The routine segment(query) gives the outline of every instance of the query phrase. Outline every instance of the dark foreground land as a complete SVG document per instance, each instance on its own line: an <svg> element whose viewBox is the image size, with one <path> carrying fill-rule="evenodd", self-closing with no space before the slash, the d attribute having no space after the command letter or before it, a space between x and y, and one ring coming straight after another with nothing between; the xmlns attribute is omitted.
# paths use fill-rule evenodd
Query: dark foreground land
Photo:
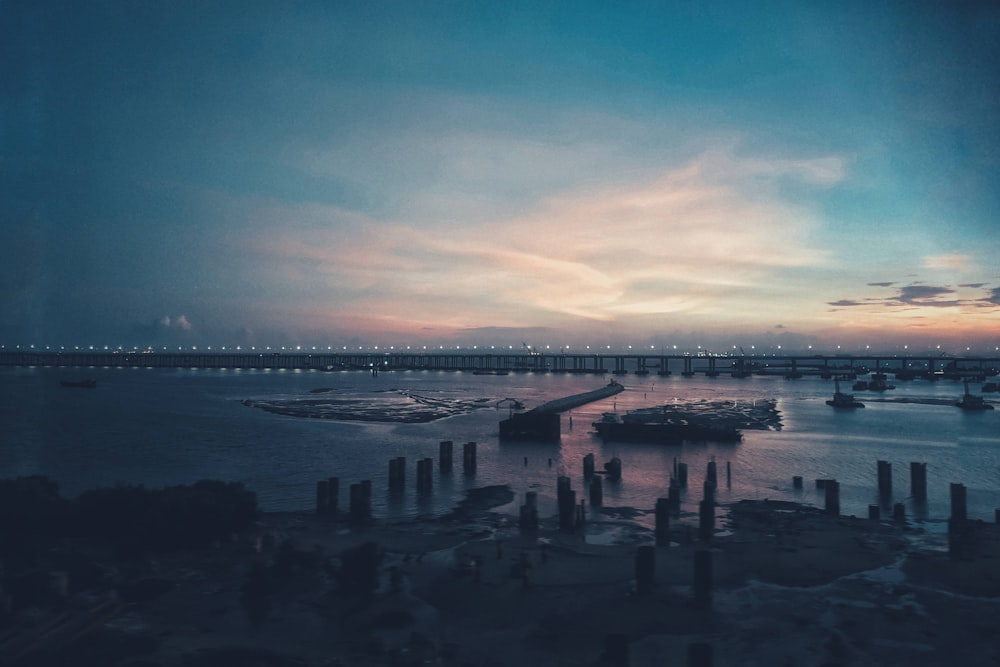
<svg viewBox="0 0 1000 667"><path fill-rule="evenodd" d="M134 667L401 665L537 666L632 665L1000 665L995 623L1000 611L1000 542L994 525L970 524L971 540L961 554L948 555L946 536L926 533L925 526L828 516L816 509L789 503L746 501L718 510L727 518L710 541L691 537L696 517L675 517L670 546L655 547L655 584L637 592L636 555L639 546L654 544L653 534L628 519L640 510L607 508L583 535L557 532L555 519L544 518L537 533L521 534L514 518L492 511L514 499L507 486L472 491L467 502L447 517L351 527L344 518L301 514L263 514L248 522L238 501L214 524L224 536L205 533L201 544L182 545L69 529L26 535L16 547L3 542L4 617L0 632L0 662L5 665L92 665ZM694 590L694 562L705 549L711 553L711 590ZM182 494L172 501L204 513L205 506ZM240 489L216 487L207 491L238 499ZM688 662L708 644L712 662Z"/></svg>

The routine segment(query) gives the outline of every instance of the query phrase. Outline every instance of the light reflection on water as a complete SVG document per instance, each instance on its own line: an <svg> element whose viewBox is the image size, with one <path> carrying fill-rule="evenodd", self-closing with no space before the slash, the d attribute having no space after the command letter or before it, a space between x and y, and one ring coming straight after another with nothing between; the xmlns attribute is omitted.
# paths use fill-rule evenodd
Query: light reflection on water
<svg viewBox="0 0 1000 667"><path fill-rule="evenodd" d="M537 491L542 516L555 514L555 477L569 475L580 499L586 496L582 471L582 456L594 452L598 467L615 455L623 460L624 480L604 485L605 506L649 508L665 493L675 457L689 465L690 483L684 499L686 512L699 501L706 465L713 456L719 465L721 503L751 497L823 502L813 480L830 477L840 480L843 513L866 516L868 503L876 502L875 463L880 458L893 463L895 502L906 502L909 515L919 510L909 499L909 462L928 462L929 517L947 517L949 482L967 485L970 516L991 520L1000 502L1000 410L970 415L952 406L870 401L864 410L836 411L826 405L833 383L815 378L790 381L775 377L741 379L619 376L627 391L563 414L561 444L497 442L498 422L509 413L492 407L503 398L516 398L530 408L553 398L593 389L607 381L599 377L549 374L486 376L449 372L350 373L123 369L35 369L0 369L0 409L4 445L0 476L41 473L54 477L68 494L120 481L156 485L184 483L207 477L241 481L257 492L264 509L308 509L312 505L316 479L341 476L341 504L346 504L347 485L365 478L373 480L375 515L404 516L445 512L469 487L509 483L519 496L511 506L514 511L527 491ZM670 403L703 400L750 402L775 397L782 421L782 431L745 431L742 444L602 444L589 427L604 411L624 411ZM481 401L489 407L422 424L355 423L270 414L241 404L243 400L283 400L316 397L315 388L332 388L340 399L357 400L398 391L462 401ZM455 475L444 478L435 471L435 492L431 499L418 500L412 488L417 459L438 456L439 440L454 440ZM958 382L895 382L898 388L877 398L957 399L963 391ZM398 499L385 494L388 460L397 456L407 456L408 491ZM461 474L461 445L477 441L478 467L474 478ZM99 380L95 390L61 389L59 379L85 375ZM806 483L800 492L792 488L792 476L801 475ZM726 488L725 462L732 464L732 488ZM644 526L653 520L648 514L635 519ZM856 391L860 400L876 396Z"/></svg>

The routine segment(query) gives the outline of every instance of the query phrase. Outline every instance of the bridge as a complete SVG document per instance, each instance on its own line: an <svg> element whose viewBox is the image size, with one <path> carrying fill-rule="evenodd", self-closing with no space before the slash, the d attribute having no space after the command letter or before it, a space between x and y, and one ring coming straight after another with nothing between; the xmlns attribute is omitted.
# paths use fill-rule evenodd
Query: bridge
<svg viewBox="0 0 1000 667"><path fill-rule="evenodd" d="M781 375L792 378L807 375L833 376L879 372L895 374L898 379L917 377L962 379L992 376L1000 372L1000 355L966 356L872 354L856 355L782 354L750 355L691 355L687 354L597 353L485 352L473 350L438 351L276 352L216 351L164 352L148 350L79 351L0 350L0 367L26 366L47 367L241 369L280 369L329 371L358 370L377 372L406 370L487 372L493 374L528 372L666 376L678 372L687 377L699 374L711 377L723 374L739 377L754 375Z"/></svg>

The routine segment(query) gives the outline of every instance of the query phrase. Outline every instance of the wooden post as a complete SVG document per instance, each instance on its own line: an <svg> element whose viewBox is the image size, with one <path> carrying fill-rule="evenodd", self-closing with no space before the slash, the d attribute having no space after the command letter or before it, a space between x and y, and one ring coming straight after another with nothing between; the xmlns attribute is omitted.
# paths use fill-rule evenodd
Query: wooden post
<svg viewBox="0 0 1000 667"><path fill-rule="evenodd" d="M793 476L793 488L800 491L803 487L803 478L800 476Z"/></svg>
<svg viewBox="0 0 1000 667"><path fill-rule="evenodd" d="M868 519L876 521L880 520L880 504L868 504Z"/></svg>
<svg viewBox="0 0 1000 667"><path fill-rule="evenodd" d="M324 515L328 513L329 503L328 501L329 497L328 493L329 489L329 485L327 480L318 480L316 487L316 513L319 515Z"/></svg>
<svg viewBox="0 0 1000 667"><path fill-rule="evenodd" d="M449 440L439 442L439 470L442 475L451 473L453 468L453 441Z"/></svg>
<svg viewBox="0 0 1000 667"><path fill-rule="evenodd" d="M840 516L839 482L831 479L825 481L825 507L826 513L836 516Z"/></svg>
<svg viewBox="0 0 1000 667"><path fill-rule="evenodd" d="M463 459L464 473L467 475L474 475L476 470L477 463L476 450L476 442L468 442L463 445Z"/></svg>
<svg viewBox="0 0 1000 667"><path fill-rule="evenodd" d="M880 459L877 463L877 478L879 497L881 504L887 505L891 502L892 492L892 480L891 463Z"/></svg>
<svg viewBox="0 0 1000 667"><path fill-rule="evenodd" d="M603 504L603 479L599 476L596 475L590 478L589 492L591 504L594 506L599 506Z"/></svg>
<svg viewBox="0 0 1000 667"><path fill-rule="evenodd" d="M926 470L927 464L924 462L910 462L910 471L911 495L916 502L923 502L927 499L926 476Z"/></svg>
<svg viewBox="0 0 1000 667"><path fill-rule="evenodd" d="M339 510L339 477L331 477L327 479L328 483L327 510L330 515L336 515Z"/></svg>
<svg viewBox="0 0 1000 667"><path fill-rule="evenodd" d="M583 459L583 469L584 479L589 479L594 476L595 466L595 459L593 453L588 453Z"/></svg>
<svg viewBox="0 0 1000 667"><path fill-rule="evenodd" d="M647 595L653 592L655 585L655 562L656 552L654 547L646 545L638 547L635 558L635 567L636 589L637 594L642 595Z"/></svg>
<svg viewBox="0 0 1000 667"><path fill-rule="evenodd" d="M694 558L694 601L697 607L704 609L710 609L712 600L712 553L705 549L700 549L695 551Z"/></svg>
<svg viewBox="0 0 1000 667"><path fill-rule="evenodd" d="M655 507L655 536L656 546L669 546L670 542L670 502L668 498L658 498Z"/></svg>

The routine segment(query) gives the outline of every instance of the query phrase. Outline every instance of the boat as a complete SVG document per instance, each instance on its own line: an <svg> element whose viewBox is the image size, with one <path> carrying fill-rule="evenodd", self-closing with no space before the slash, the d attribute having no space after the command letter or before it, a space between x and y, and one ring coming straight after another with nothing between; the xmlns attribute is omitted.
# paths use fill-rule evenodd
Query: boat
<svg viewBox="0 0 1000 667"><path fill-rule="evenodd" d="M995 382L988 382L982 385L981 392L986 393L992 393L1000 391L1000 386Z"/></svg>
<svg viewBox="0 0 1000 667"><path fill-rule="evenodd" d="M896 389L895 385L888 384L887 379L887 375L883 373L876 373L872 375L872 379L867 389L874 391L882 391Z"/></svg>
<svg viewBox="0 0 1000 667"><path fill-rule="evenodd" d="M985 402L982 396L978 395L974 395L969 392L969 384L967 380L965 383L965 392L961 400L956 403L956 406L968 411L976 411L993 410L994 406Z"/></svg>
<svg viewBox="0 0 1000 667"><path fill-rule="evenodd" d="M864 391L870 389L868 381L859 380L854 383L851 390L858 391Z"/></svg>
<svg viewBox="0 0 1000 667"><path fill-rule="evenodd" d="M840 393L839 380L835 379L835 393L833 398L826 401L827 404L836 408L865 408L864 404L856 400L852 394Z"/></svg>
<svg viewBox="0 0 1000 667"><path fill-rule="evenodd" d="M605 441L670 444L691 441L739 442L742 438L742 433L734 427L693 423L682 419L666 418L659 420L651 420L647 417L641 418L633 414L622 417L616 413L604 413L601 419L592 423L593 427Z"/></svg>
<svg viewBox="0 0 1000 667"><path fill-rule="evenodd" d="M77 381L67 380L61 380L60 385L64 387L87 388L96 388L96 380L92 379L88 379Z"/></svg>

